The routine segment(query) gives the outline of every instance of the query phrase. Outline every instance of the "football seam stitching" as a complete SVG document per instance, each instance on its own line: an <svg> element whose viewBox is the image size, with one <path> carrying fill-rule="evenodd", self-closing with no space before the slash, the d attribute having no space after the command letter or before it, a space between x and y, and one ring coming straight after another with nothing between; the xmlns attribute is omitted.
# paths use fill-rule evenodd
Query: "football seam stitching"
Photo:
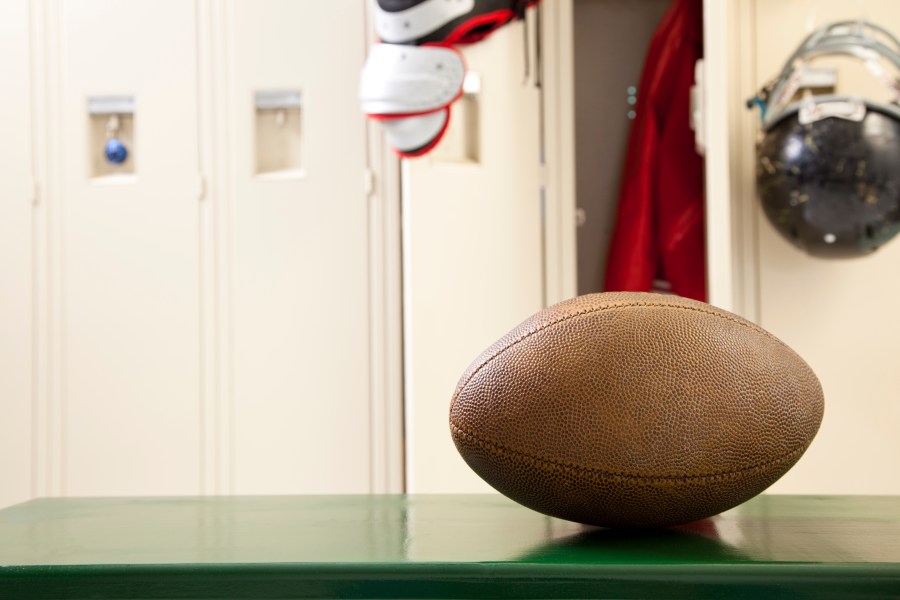
<svg viewBox="0 0 900 600"><path fill-rule="evenodd" d="M461 434L469 437L481 444L498 449L509 454L532 460L545 465L565 468L577 471L583 471L606 476L647 481L691 481L707 479L725 478L769 467L782 462L798 453L802 454L807 446L801 446L769 461L741 469L701 475L657 476L621 473L551 460L513 449L497 443L487 440L467 431L451 421L450 426Z"/></svg>
<svg viewBox="0 0 900 600"><path fill-rule="evenodd" d="M672 308L702 313L736 323L741 326L763 334L793 352L785 343L770 333L759 327L734 317L719 314L715 312L695 307L671 304L662 304L643 302L635 302L624 304L619 304L597 308L587 309L556 319L522 335L500 349L487 358L479 367L472 372L462 385L458 386L451 403L451 411L460 394L468 384L485 366L507 350L530 337L546 329L568 320L585 315L614 309L638 307Z"/></svg>

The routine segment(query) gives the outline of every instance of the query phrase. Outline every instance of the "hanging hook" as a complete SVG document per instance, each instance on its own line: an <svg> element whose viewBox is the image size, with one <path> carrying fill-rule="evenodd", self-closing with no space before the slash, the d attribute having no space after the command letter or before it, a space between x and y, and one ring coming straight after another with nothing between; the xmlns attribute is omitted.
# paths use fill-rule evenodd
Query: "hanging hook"
<svg viewBox="0 0 900 600"><path fill-rule="evenodd" d="M118 114L111 114L106 125L106 132L107 140L104 147L104 154L106 159L110 164L119 165L125 162L128 156L128 151L126 147L118 138L118 134L120 127L120 122Z"/></svg>
<svg viewBox="0 0 900 600"><path fill-rule="evenodd" d="M107 120L106 129L106 137L109 139L117 136L120 126L120 122L118 114L111 114Z"/></svg>

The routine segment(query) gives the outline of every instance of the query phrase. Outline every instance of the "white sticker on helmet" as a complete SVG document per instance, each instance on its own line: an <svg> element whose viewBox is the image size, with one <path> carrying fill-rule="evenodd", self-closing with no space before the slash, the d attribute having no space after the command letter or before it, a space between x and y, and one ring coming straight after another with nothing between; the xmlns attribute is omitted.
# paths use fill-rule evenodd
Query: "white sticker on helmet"
<svg viewBox="0 0 900 600"><path fill-rule="evenodd" d="M861 98L836 98L827 100L803 102L800 106L798 118L800 124L805 125L813 123L829 118L839 118L857 122L861 122L865 118L867 111L865 103Z"/></svg>

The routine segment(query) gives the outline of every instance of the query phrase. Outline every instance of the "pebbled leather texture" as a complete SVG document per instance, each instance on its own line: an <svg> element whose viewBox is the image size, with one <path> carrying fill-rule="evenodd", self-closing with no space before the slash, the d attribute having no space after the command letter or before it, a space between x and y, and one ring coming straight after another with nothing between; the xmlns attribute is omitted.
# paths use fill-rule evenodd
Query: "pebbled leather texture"
<svg viewBox="0 0 900 600"><path fill-rule="evenodd" d="M462 375L450 405L450 428L455 445L467 463L492 486L517 502L548 515L589 524L618 527L659 527L685 523L718 514L761 493L796 463L817 433L825 406L821 386L811 368L788 346L758 326L735 315L703 303L674 296L639 293L606 293L577 297L535 314L484 352Z"/></svg>

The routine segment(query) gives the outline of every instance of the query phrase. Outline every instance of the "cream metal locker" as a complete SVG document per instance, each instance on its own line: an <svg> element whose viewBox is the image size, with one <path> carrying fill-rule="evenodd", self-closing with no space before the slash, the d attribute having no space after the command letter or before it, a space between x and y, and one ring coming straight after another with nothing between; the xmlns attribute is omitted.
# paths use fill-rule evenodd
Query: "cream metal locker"
<svg viewBox="0 0 900 600"><path fill-rule="evenodd" d="M32 273L33 249L32 238L35 189L32 177L31 116L28 63L30 51L28 40L29 16L27 0L11 0L0 4L0 71L3 75L3 92L0 96L0 121L4 139L0 145L0 381L2 385L0 392L0 471L3 483L0 487L0 507L30 498L32 476L30 458L33 445L32 415L33 363L32 331L34 302Z"/></svg>
<svg viewBox="0 0 900 600"><path fill-rule="evenodd" d="M477 74L479 84L466 100L453 105L449 135L429 156L405 162L403 180L405 321L406 427L408 489L412 492L470 492L491 490L465 464L455 450L449 433L447 415L454 386L467 365L495 340L543 306L545 277L542 207L543 167L541 163L540 116L540 93L534 82L534 57L531 75L526 82L522 21L504 27L483 42L463 49L469 72ZM477 111L477 125L470 120L472 111Z"/></svg>
<svg viewBox="0 0 900 600"><path fill-rule="evenodd" d="M226 47L230 48L224 96L231 126L221 132L230 154L223 158L223 206L230 220L231 250L229 291L233 332L232 429L228 438L231 482L227 489L240 493L361 493L385 487L373 475L387 440L374 437L375 403L372 328L377 315L369 312L372 301L370 251L370 217L383 211L382 199L369 197L365 175L368 169L366 123L358 104L358 78L367 54L365 4L357 0L323 2L268 0L260 2L227 2L224 18ZM296 126L292 162L273 165L257 154L274 144L280 128ZM283 126L267 126L266 102L277 103L279 95L300 105L285 111Z"/></svg>
<svg viewBox="0 0 900 600"><path fill-rule="evenodd" d="M59 453L51 458L59 471L59 487L47 491L71 495L154 494L200 493L201 449L198 438L203 407L200 388L199 244L196 26L195 3L176 0L137 0L126 5L110 0L78 0L51 4L46 33L51 48L48 86L49 158L51 173L49 206L51 325L55 343L51 347L51 435L58 436ZM93 136L94 117L88 115L89 104L100 97L129 96L134 102L134 138L131 150L132 174L104 174L97 166L103 143Z"/></svg>
<svg viewBox="0 0 900 600"><path fill-rule="evenodd" d="M900 319L895 300L900 291L900 241L892 241L870 257L848 260L820 260L803 254L780 237L760 213L755 244L758 252L758 307L760 323L792 346L808 361L820 377L825 392L826 410L820 433L803 460L772 490L784 493L881 494L900 494L900 470L895 465L900 452L900 372L897 367L900 350ZM889 0L869 0L850 4L831 0L816 2L755 0L755 27L756 83L760 86L781 68L785 60L805 35L810 24L817 26L841 18L868 18L900 35L900 5ZM846 61L838 69L838 93L853 79L852 88L882 99L887 93L875 79L862 74L865 68L845 69Z"/></svg>
<svg viewBox="0 0 900 600"><path fill-rule="evenodd" d="M3 4L4 115L10 115L1 145L3 176L0 333L3 469L0 505L36 495L127 495L400 491L403 481L400 370L399 171L397 161L384 154L378 130L358 111L357 84L368 44L366 4L353 0L323 3L310 1L154 0L23 0ZM119 167L103 161L103 145L112 134L125 140L129 156Z"/></svg>
<svg viewBox="0 0 900 600"><path fill-rule="evenodd" d="M890 0L865 0L855 3L802 0L742 0L728 3L707 3L707 163L708 205L716 210L707 214L711 285L724 305L757 322L797 350L819 375L825 395L825 416L817 437L799 464L769 490L778 493L853 494L896 494L900 488L900 476L894 464L900 448L896 432L900 417L897 362L900 321L891 299L898 293L897 264L900 254L900 243L893 241L870 257L848 260L825 260L808 257L779 236L765 218L755 193L755 145L759 128L758 112L749 112L743 104L774 76L792 51L812 29L832 20L867 18L897 32L898 5ZM851 72L839 71L837 80L839 93Z"/></svg>

